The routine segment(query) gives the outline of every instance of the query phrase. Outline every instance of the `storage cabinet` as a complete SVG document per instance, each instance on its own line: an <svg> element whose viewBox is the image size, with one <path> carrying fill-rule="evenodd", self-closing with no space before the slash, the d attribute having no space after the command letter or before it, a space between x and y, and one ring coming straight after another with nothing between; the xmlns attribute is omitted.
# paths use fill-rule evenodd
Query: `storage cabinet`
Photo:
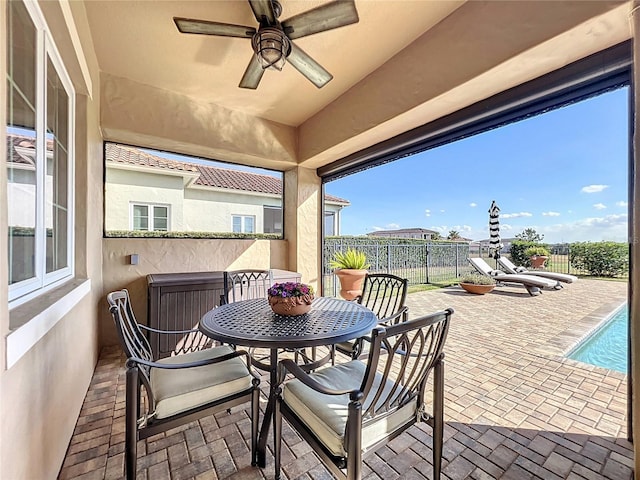
<svg viewBox="0 0 640 480"><path fill-rule="evenodd" d="M196 329L201 318L207 311L219 306L223 288L223 271L205 272L151 274L147 276L148 292L148 326L160 330L183 330ZM148 338L155 358L162 358L181 353L198 350L206 347L211 344L211 340L199 332L192 334L160 335L151 332ZM273 269L272 273L274 282L300 281L301 277L299 273Z"/></svg>

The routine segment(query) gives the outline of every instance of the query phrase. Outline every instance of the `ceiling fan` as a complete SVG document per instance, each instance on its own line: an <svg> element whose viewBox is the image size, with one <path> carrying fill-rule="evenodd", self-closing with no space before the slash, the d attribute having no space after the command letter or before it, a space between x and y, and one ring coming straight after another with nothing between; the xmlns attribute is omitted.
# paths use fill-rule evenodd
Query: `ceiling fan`
<svg viewBox="0 0 640 480"><path fill-rule="evenodd" d="M283 8L277 0L248 0L259 26L257 30L253 27L202 20L174 17L174 21L180 33L200 34L232 37L251 38L254 54L239 84L240 88L256 89L266 68L282 69L286 60L317 87L321 88L334 77L311 57L291 41L298 38L356 23L359 19L354 0L339 0L328 3L294 16L282 22L278 20Z"/></svg>

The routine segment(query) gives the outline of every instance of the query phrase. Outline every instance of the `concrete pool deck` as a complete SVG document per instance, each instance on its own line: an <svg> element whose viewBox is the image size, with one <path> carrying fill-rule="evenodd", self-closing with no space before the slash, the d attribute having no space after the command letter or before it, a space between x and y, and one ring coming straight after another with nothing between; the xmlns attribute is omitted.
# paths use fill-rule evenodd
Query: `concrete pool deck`
<svg viewBox="0 0 640 480"><path fill-rule="evenodd" d="M442 479L632 479L633 453L631 444L626 440L627 378L624 374L570 360L562 356L626 299L627 283L582 279L558 291L549 291L531 298L523 287L499 287L485 296L470 295L458 287L410 294L407 301L412 317L449 307L455 310L446 347L445 398L445 439ZM248 436L249 421L245 410L239 407L228 414L215 415L139 443L138 479L247 479L274 478L272 455L267 455L267 469L252 468L249 463ZM124 359L117 348L106 348L101 356L59 478L106 479L123 478ZM430 426L415 425L365 460L364 479L432 479ZM308 445L284 424L283 468L287 479L332 479Z"/></svg>

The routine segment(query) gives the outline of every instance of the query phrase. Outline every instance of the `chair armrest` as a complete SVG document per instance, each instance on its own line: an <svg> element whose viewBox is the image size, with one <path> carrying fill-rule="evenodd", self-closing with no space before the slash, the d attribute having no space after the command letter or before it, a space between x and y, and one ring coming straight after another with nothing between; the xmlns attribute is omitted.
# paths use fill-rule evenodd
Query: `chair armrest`
<svg viewBox="0 0 640 480"><path fill-rule="evenodd" d="M287 372L291 374L296 378L309 387L317 392L329 395L341 395L348 394L353 398L354 396L358 397L362 395L361 391L357 388L353 389L337 390L329 388L316 381L306 372L291 359L285 359L279 362L279 384L281 384Z"/></svg>
<svg viewBox="0 0 640 480"><path fill-rule="evenodd" d="M198 361L174 364L161 363L147 360L136 357L129 357L126 362L126 366L129 368L134 366L137 364L143 365L154 368L165 369L176 369L193 368L220 363L243 355L247 357L247 363L249 371L251 371L250 364L250 358L247 352L243 350L237 350L219 357L200 360Z"/></svg>
<svg viewBox="0 0 640 480"><path fill-rule="evenodd" d="M161 330L146 326L147 325L138 324L139 327L145 330L150 331L155 333L166 334L181 334L196 333L200 331L198 329L180 330Z"/></svg>
<svg viewBox="0 0 640 480"><path fill-rule="evenodd" d="M379 324L387 326L388 325L394 320L407 315L408 313L408 308L407 306L403 306L402 308L395 313L379 320Z"/></svg>

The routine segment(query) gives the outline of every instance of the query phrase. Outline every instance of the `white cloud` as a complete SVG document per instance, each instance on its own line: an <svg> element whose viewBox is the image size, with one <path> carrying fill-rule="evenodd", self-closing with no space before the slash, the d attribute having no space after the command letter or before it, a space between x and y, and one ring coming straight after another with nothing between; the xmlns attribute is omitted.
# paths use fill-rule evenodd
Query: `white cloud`
<svg viewBox="0 0 640 480"><path fill-rule="evenodd" d="M526 217L530 217L534 216L531 213L527 212L520 212L518 213L514 213L504 214L499 217L504 218L516 218Z"/></svg>
<svg viewBox="0 0 640 480"><path fill-rule="evenodd" d="M628 205L629 204L625 201L618 201L617 203L616 201L616 206L621 207L627 207Z"/></svg>
<svg viewBox="0 0 640 480"><path fill-rule="evenodd" d="M503 231L509 231L513 229L513 227L509 224L504 224L504 223L500 225L500 230Z"/></svg>
<svg viewBox="0 0 640 480"><path fill-rule="evenodd" d="M459 232L469 232L473 230L472 226L466 225L456 225L452 226L444 225L438 226L430 226L429 229L436 231L440 233L444 233L448 234L450 230L455 230Z"/></svg>
<svg viewBox="0 0 640 480"><path fill-rule="evenodd" d="M574 222L559 224L555 224L550 226L535 228L540 233L545 234L545 242L551 243L560 242L591 241L614 241L625 242L628 236L627 227L628 218L627 214L618 214L601 217L595 217L585 218Z"/></svg>
<svg viewBox="0 0 640 480"><path fill-rule="evenodd" d="M602 203L596 203L598 204L594 204L593 207L598 210L602 210L608 208Z"/></svg>
<svg viewBox="0 0 640 480"><path fill-rule="evenodd" d="M545 216L549 216L556 217L562 215L558 212L551 211L547 212L543 212L542 215Z"/></svg>
<svg viewBox="0 0 640 480"><path fill-rule="evenodd" d="M473 202L468 205L473 208L473 207L477 207L477 204L474 202Z"/></svg>
<svg viewBox="0 0 640 480"><path fill-rule="evenodd" d="M430 217L431 215L431 210L429 209L425 209L425 215L426 217Z"/></svg>
<svg viewBox="0 0 640 480"><path fill-rule="evenodd" d="M442 209L441 208L440 213L445 213L445 211L446 210Z"/></svg>
<svg viewBox="0 0 640 480"><path fill-rule="evenodd" d="M587 193L596 193L600 192L609 187L608 185L594 184L593 185L589 185L582 188L580 192Z"/></svg>
<svg viewBox="0 0 640 480"><path fill-rule="evenodd" d="M382 227L378 226L374 226L370 229L373 231L388 230L392 230L399 229L400 225L396 223L390 223Z"/></svg>

